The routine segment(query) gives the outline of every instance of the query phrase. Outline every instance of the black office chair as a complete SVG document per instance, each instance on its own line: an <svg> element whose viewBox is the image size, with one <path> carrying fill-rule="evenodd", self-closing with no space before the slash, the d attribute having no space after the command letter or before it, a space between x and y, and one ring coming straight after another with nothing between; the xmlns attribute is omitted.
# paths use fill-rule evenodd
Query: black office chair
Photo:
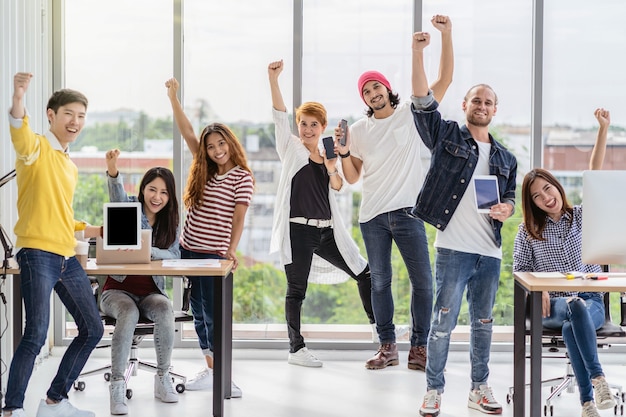
<svg viewBox="0 0 626 417"><path fill-rule="evenodd" d="M566 352L561 356L549 355L550 358L566 358L566 371L564 375L559 377L547 379L542 381L542 387L550 387L550 395L546 398L544 408L544 416L553 416L554 405L551 402L555 397L560 396L562 392L574 393L577 384L569 358ZM606 348L610 347L610 343L609 338L626 338L626 332L619 326L612 323L610 311L610 293L604 293L605 318L605 322L600 328L596 330L597 342L599 348ZM543 328L542 332L543 346L547 348L549 352L556 353L565 348L561 330ZM614 414L624 414L624 402L626 402L626 395L623 391L621 385L615 384L609 384L610 388L615 391L615 395L616 404L614 408ZM621 310L621 325L625 325L626 321L626 304L622 301ZM507 403L512 402L514 391L514 387L509 387L506 399ZM526 335L530 334L529 320L527 320L526 329ZM526 309L528 318L529 316L530 304L527 299Z"/></svg>
<svg viewBox="0 0 626 417"><path fill-rule="evenodd" d="M141 316L135 329L131 346L128 364L125 373L124 378L127 385L126 398L131 399L133 394L133 390L127 387L131 376L137 376L137 369L144 369L156 373L158 369L156 364L139 359L137 354L139 345L146 335L150 335L154 333L154 323L150 320ZM81 373L75 382L73 386L75 390L82 391L86 388L86 384L81 378L96 374L103 373L105 381L110 381L111 375L111 364L102 367ZM189 306L187 300L189 288L185 288L183 295L183 310L179 311L174 311L175 322L186 322L193 321L193 316L188 313ZM173 382L181 381L174 387L179 394L185 391L186 376L171 371L169 372ZM92 287L98 303L101 285L96 278L90 277L92 282ZM115 326L116 321L114 318L101 313L101 316L105 326ZM96 346L96 348L105 348L112 347L110 343ZM186 284L188 280L184 277Z"/></svg>

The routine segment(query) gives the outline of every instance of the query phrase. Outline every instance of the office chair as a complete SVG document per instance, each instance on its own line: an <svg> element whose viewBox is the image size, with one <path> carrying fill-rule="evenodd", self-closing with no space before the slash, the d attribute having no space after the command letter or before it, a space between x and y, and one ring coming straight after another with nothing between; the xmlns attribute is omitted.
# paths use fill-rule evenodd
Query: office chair
<svg viewBox="0 0 626 417"><path fill-rule="evenodd" d="M562 356L557 356L551 355L550 358L562 358L566 359L566 373L562 376L548 379L542 381L542 387L550 387L550 395L545 399L544 412L544 416L553 416L554 406L551 402L555 397L560 396L562 392L574 393L576 386L576 379L567 352ZM596 332L598 347L605 348L611 347L608 338L626 338L626 332L619 326L612 323L610 311L610 293L604 293L605 318L605 322ZM555 353L566 347L562 335L561 330L543 328L542 332L543 346L548 348L548 352ZM622 389L622 386L617 384L609 384L610 388L616 391L614 395L616 402L614 409L614 414L624 414L624 402L626 402L626 395ZM621 311L621 326L626 322L626 306L622 302ZM514 392L514 387L509 387L506 399L507 404L512 401ZM526 303L527 317L529 317L529 302ZM526 330L526 334L529 335L529 326L527 322Z"/></svg>
<svg viewBox="0 0 626 417"><path fill-rule="evenodd" d="M127 387L129 382L131 376L136 376L139 368L157 373L157 368L156 364L139 359L137 354L139 345L146 335L150 335L154 333L154 323L145 317L140 317L134 332L130 352L128 363L124 376ZM75 382L73 386L75 390L82 391L86 388L86 384L81 378L99 373L103 373L105 381L110 381L111 375L111 364L102 367L81 373ZM187 302L185 301L188 294L188 288L185 288L183 295L183 311L174 311L175 323L193 321L193 316L187 313L189 307ZM186 377L180 374L169 371L173 381L180 380L175 386L177 393L183 393L185 390ZM100 288L101 286L96 278L90 277L94 294L99 303ZM101 318L106 326L115 326L116 321L114 318L101 313ZM127 388L126 392L126 398L131 399L133 395L132 389ZM110 343L102 345L98 345L96 348L112 347Z"/></svg>

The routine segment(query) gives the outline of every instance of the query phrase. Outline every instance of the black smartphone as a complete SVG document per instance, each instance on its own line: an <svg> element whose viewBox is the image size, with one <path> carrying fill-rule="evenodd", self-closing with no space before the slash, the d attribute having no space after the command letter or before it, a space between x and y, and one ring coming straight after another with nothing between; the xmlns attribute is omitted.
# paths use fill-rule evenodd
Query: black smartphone
<svg viewBox="0 0 626 417"><path fill-rule="evenodd" d="M346 145L347 135L348 124L347 120L343 119L341 119L340 124L343 134L340 140L340 144L341 146L345 146Z"/></svg>
<svg viewBox="0 0 626 417"><path fill-rule="evenodd" d="M325 137L322 139L325 150L327 160L328 159L333 159L337 157L337 156L334 151L334 140L332 136L328 136L330 137Z"/></svg>

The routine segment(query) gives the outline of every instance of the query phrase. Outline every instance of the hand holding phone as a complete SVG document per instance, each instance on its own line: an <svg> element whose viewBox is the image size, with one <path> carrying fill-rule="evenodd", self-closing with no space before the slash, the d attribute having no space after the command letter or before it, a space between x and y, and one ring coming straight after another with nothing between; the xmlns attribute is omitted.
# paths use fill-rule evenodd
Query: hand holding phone
<svg viewBox="0 0 626 417"><path fill-rule="evenodd" d="M346 119L341 119L340 123L340 127L342 131L342 135L339 143L340 143L341 146L346 146L347 136L348 127L348 123Z"/></svg>
<svg viewBox="0 0 626 417"><path fill-rule="evenodd" d="M326 158L330 160L336 158L337 156L334 150L334 140L332 136L329 136L322 139L325 150Z"/></svg>

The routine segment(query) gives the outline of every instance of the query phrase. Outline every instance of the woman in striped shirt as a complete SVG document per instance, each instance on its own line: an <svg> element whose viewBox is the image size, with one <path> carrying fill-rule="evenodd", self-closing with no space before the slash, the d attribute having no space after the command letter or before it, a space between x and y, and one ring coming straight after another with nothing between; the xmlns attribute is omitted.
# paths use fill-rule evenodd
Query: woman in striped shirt
<svg viewBox="0 0 626 417"><path fill-rule="evenodd" d="M205 127L198 138L176 95L179 85L177 79L171 78L166 84L176 123L193 156L192 162L183 199L187 214L180 240L181 258L185 259L212 258L233 260L235 270L238 264L236 250L242 234L245 215L250 203L254 187L254 179L243 148L234 133L224 124L214 123ZM189 277L191 284L191 295L190 302L194 319L194 325L207 366L197 376L186 383L186 390L206 390L212 388L213 348L213 301L214 287L213 280L202 277ZM242 397L242 391L233 383L231 387L231 397Z"/></svg>

